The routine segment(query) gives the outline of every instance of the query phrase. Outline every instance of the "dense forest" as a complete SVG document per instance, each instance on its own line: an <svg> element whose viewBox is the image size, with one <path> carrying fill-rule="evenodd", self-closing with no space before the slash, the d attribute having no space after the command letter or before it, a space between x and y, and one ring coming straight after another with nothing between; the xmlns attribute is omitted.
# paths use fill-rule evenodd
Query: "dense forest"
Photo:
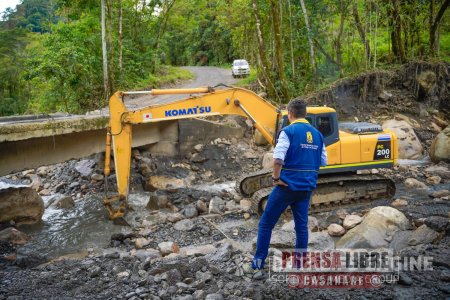
<svg viewBox="0 0 450 300"><path fill-rule="evenodd" d="M72 113L80 113L105 106L108 95L115 90L150 87L158 83L157 78L179 70L168 66L197 65L215 65L229 68L234 58L246 58L255 70L252 74L253 85L266 92L272 100L285 102L293 96L312 91L338 78L371 69L386 68L415 59L450 59L450 21L448 9L450 0L294 0L28 0L22 0L21 4L4 12L0 22L0 115L61 111Z"/></svg>

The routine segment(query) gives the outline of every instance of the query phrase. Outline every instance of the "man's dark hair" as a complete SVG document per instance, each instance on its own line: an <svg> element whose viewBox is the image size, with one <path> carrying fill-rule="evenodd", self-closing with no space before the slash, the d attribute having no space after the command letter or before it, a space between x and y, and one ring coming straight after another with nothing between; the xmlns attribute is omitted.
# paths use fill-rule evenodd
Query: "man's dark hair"
<svg viewBox="0 0 450 300"><path fill-rule="evenodd" d="M287 108L288 112L291 112L295 118L304 118L306 115L306 103L300 98L294 98L288 103Z"/></svg>

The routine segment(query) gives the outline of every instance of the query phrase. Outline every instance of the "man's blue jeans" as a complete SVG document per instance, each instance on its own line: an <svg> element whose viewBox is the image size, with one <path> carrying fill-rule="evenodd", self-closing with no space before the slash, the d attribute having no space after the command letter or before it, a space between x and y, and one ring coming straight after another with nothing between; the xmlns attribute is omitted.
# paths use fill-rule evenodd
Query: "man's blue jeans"
<svg viewBox="0 0 450 300"><path fill-rule="evenodd" d="M256 250L252 264L252 269L262 269L268 253L272 231L282 213L289 205L291 208L295 224L296 240L296 249L301 249L301 251L306 251L308 240L308 211L309 203L312 193L308 191L292 191L287 187L276 186L271 193L269 197L263 214L259 222Z"/></svg>

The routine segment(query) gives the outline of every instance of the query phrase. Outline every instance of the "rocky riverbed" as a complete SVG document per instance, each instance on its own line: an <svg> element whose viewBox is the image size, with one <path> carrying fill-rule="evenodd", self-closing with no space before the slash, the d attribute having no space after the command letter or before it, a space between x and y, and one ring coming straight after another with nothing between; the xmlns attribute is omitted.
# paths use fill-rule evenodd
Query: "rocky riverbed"
<svg viewBox="0 0 450 300"><path fill-rule="evenodd" d="M377 289L289 289L285 283L253 280L250 262L256 236L258 217L252 210L249 200L241 197L235 190L233 181L239 174L260 169L266 147L255 147L243 141L230 141L220 139L208 145L197 145L188 157L179 159L150 157L145 151L134 150L131 203L134 208L127 217L132 227L113 226L106 218L99 195L103 194L102 155L15 174L2 179L11 183L29 184L44 200L44 221L39 225L20 225L12 223L3 232L17 228L19 233L2 242L0 299L44 298L89 298L93 295L99 298L158 299L218 299L227 298L276 299L284 297L331 298L351 296L360 298L435 297L444 298L450 294L449 235L449 166L445 163L434 164L429 161L405 161L395 170L371 170L382 173L396 181L398 190L394 201L380 200L376 202L309 216L310 248L321 250L352 247L365 248L392 248L404 255L414 256L425 255L433 257L433 271L402 271L400 282L384 285ZM280 248L292 248L294 239L293 223L287 216L276 226L271 247Z"/></svg>

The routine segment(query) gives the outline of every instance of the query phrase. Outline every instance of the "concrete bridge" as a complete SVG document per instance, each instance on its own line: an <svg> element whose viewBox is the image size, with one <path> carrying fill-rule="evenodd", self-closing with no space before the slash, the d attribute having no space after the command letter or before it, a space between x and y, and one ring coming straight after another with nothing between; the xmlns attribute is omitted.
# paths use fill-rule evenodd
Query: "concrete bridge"
<svg viewBox="0 0 450 300"><path fill-rule="evenodd" d="M0 118L0 176L36 167L53 164L73 159L84 157L105 151L106 126L108 122L108 115L77 116L51 115L49 116L27 116ZM238 138L243 136L243 128L238 126L225 126L219 123L206 120L193 119L185 120L141 124L133 127L133 147L140 147L145 146L151 154L171 156L181 155L192 149L196 144L209 142L219 137L229 138L234 137Z"/></svg>
<svg viewBox="0 0 450 300"><path fill-rule="evenodd" d="M106 128L109 116L106 108L93 115L79 116L70 116L62 114L42 115L16 116L0 118L0 176L23 170L88 156L95 153L103 152L105 148ZM141 124L133 127L133 147L147 146L149 152L158 155L181 155L199 143L206 143L219 137L242 137L243 131L242 127L224 126L219 123L204 120L192 119L166 122ZM203 86L214 86L220 83L233 84L237 81L231 77L230 70L214 67L183 67L196 75L194 80L180 84L177 88L187 88ZM167 95L159 96L141 95L126 99L127 109L134 110L140 107L170 102L185 97L178 95Z"/></svg>

